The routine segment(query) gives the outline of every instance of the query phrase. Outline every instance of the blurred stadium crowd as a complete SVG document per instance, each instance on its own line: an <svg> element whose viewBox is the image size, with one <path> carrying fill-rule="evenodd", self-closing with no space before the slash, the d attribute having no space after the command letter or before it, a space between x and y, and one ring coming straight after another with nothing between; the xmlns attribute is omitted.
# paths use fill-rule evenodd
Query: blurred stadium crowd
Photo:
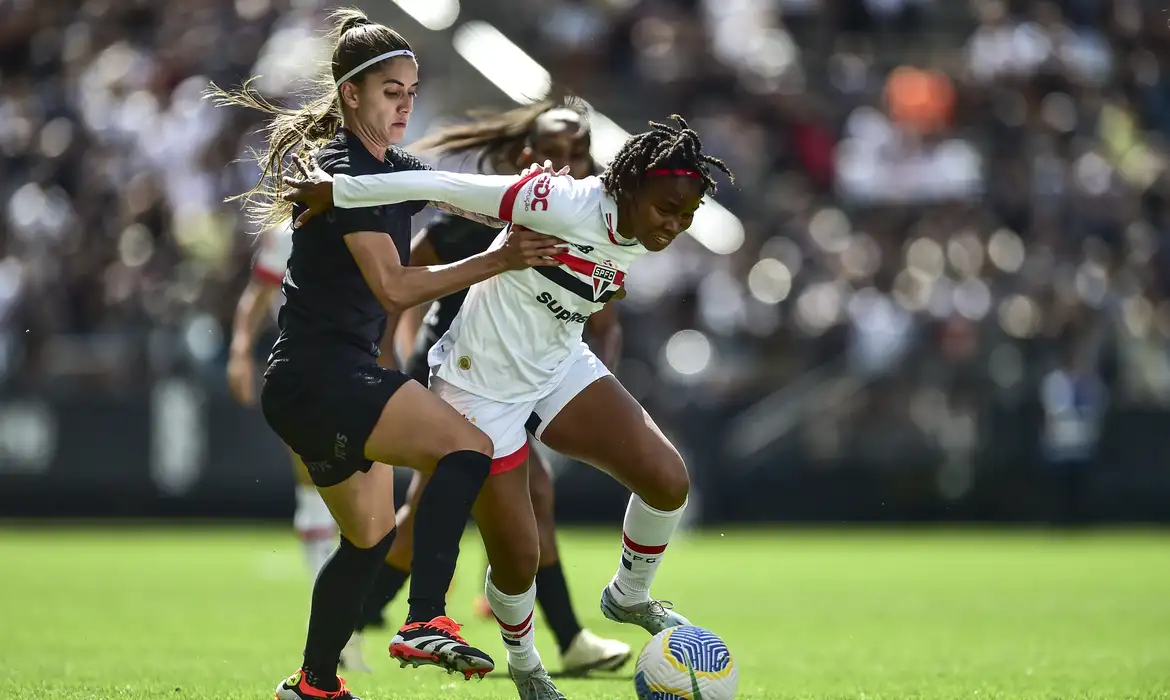
<svg viewBox="0 0 1170 700"><path fill-rule="evenodd" d="M806 405L817 414L808 438L831 453L844 424L874 440L922 439L970 447L978 414L990 402L1042 399L1053 412L1071 401L1054 377L1099 376L1115 405L1170 403L1169 248L1170 12L1154 0L1064 0L1060 2L912 0L504 0L464 4L464 15L491 20L567 85L627 129L674 112L685 114L738 175L717 197L746 223L747 240L735 254L715 257L692 240L645 260L631 277L623 379L648 406L669 416L697 406L741 408L815 369L862 387ZM251 115L213 109L200 95L209 79L234 84L253 71L267 75L263 88L279 97L311 65L322 2L300 0L209 0L197 3L109 0L64 3L0 0L0 203L0 372L9 388L94 387L115 392L143 370L220 373L231 311L251 254L251 239L235 205L221 203L253 174L239 159L256 125ZM424 95L411 134L418 138L442 107Z"/></svg>

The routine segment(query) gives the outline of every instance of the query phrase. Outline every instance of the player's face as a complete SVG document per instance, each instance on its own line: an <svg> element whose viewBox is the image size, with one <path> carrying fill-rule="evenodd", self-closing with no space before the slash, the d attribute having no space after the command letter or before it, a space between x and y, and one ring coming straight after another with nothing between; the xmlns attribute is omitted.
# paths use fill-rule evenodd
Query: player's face
<svg viewBox="0 0 1170 700"><path fill-rule="evenodd" d="M404 140L418 87L418 64L412 57L396 57L383 62L368 71L354 92L352 101L347 100L347 104L354 109L356 119L367 133L386 144L397 144Z"/></svg>
<svg viewBox="0 0 1170 700"><path fill-rule="evenodd" d="M532 146L525 149L521 156L519 165L522 169L533 163L542 163L546 160L551 160L555 170L566 166L570 166L570 174L575 180L590 176L593 169L593 162L590 154L591 140L589 131L578 131L572 132L567 130L562 132L541 134L534 138Z"/></svg>
<svg viewBox="0 0 1170 700"><path fill-rule="evenodd" d="M634 195L629 216L631 220L632 235L649 251L662 251L681 233L689 228L693 220L694 215L701 203L702 183L698 178L679 176L648 177Z"/></svg>

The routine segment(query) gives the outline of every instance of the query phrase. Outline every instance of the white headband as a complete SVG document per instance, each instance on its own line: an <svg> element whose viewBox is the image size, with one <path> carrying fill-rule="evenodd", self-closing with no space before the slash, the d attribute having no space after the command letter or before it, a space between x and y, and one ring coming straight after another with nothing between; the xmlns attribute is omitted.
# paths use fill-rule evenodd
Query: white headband
<svg viewBox="0 0 1170 700"><path fill-rule="evenodd" d="M413 51L408 50L394 50L375 57L361 64L348 72L335 82L338 89L345 82L360 72L373 65L382 61L393 57L402 56L414 57Z"/></svg>

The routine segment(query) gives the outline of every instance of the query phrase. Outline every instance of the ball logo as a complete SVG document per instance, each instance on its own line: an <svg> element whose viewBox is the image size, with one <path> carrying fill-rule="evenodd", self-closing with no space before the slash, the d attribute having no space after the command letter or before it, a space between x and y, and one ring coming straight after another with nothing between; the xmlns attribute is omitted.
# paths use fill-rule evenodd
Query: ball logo
<svg viewBox="0 0 1170 700"><path fill-rule="evenodd" d="M530 206L530 211L547 211L549 206L547 198L551 191L551 178L546 174L537 179L532 188L533 199Z"/></svg>
<svg viewBox="0 0 1170 700"><path fill-rule="evenodd" d="M636 694L639 700L733 700L738 686L738 674L735 662L725 643L712 631L689 625L684 625L659 632L647 644L639 655L636 665L634 683Z"/></svg>
<svg viewBox="0 0 1170 700"><path fill-rule="evenodd" d="M471 359L467 356L461 356L457 362L457 366L462 370L466 371L471 369Z"/></svg>

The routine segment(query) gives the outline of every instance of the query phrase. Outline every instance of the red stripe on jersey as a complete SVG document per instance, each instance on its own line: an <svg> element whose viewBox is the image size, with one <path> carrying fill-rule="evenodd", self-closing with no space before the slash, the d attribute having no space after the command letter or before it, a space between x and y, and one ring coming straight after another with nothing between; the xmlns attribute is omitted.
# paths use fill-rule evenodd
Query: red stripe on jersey
<svg viewBox="0 0 1170 700"><path fill-rule="evenodd" d="M596 263L577 257L567 253L560 253L552 257L573 271L588 277L592 277L597 266ZM619 287L623 285L625 276L623 272L615 270L614 285Z"/></svg>
<svg viewBox="0 0 1170 700"><path fill-rule="evenodd" d="M526 183L539 176L545 173L541 171L537 171L525 176L508 187L503 196L500 203L498 219L510 223L512 222L513 207L520 191Z"/></svg>
<svg viewBox="0 0 1170 700"><path fill-rule="evenodd" d="M514 633L519 633L525 630L525 629L532 621L534 612L531 612L524 621L515 625L511 625L504 622L497 617L496 618L500 627L507 631Z"/></svg>
<svg viewBox="0 0 1170 700"><path fill-rule="evenodd" d="M653 546L644 545L637 543L632 540L623 532L623 541L625 546L629 549L639 554L661 554L667 547L667 545Z"/></svg>
<svg viewBox="0 0 1170 700"><path fill-rule="evenodd" d="M252 277L257 280L263 283L275 286L281 285L283 278L283 272L277 273L264 267L258 266L254 266L252 273Z"/></svg>
<svg viewBox="0 0 1170 700"><path fill-rule="evenodd" d="M607 213L605 217L607 232L608 237L613 244L624 247L630 247L638 244L638 241L634 241L630 243L623 243L618 241L614 234L612 219L612 215Z"/></svg>
<svg viewBox="0 0 1170 700"><path fill-rule="evenodd" d="M504 473L512 470L523 464L529 455L529 444L526 442L523 447L511 454L503 457L493 459L490 471L492 475Z"/></svg>

